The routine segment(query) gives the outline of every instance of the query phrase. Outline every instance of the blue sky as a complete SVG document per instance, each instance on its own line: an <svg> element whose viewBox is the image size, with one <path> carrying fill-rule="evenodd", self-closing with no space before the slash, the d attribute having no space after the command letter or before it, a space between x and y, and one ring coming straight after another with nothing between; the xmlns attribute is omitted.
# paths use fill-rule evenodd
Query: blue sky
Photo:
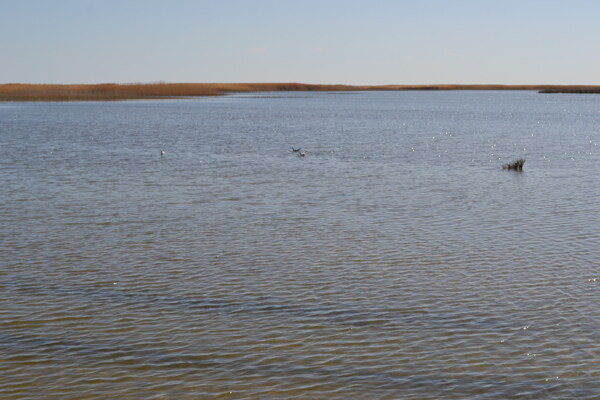
<svg viewBox="0 0 600 400"><path fill-rule="evenodd" d="M0 0L0 82L48 83L149 82L287 82L369 84L485 83L520 84L600 84L600 23L600 1L567 0L411 0L148 0Z"/></svg>

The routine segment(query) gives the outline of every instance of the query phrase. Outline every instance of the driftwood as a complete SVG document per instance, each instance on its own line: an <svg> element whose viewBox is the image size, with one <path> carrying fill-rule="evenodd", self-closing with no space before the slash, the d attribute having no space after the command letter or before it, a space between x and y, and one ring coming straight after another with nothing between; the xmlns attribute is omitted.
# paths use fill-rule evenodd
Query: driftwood
<svg viewBox="0 0 600 400"><path fill-rule="evenodd" d="M502 165L502 169L520 171L524 170L523 169L523 164L524 164L526 160L522 158L519 159L513 162Z"/></svg>

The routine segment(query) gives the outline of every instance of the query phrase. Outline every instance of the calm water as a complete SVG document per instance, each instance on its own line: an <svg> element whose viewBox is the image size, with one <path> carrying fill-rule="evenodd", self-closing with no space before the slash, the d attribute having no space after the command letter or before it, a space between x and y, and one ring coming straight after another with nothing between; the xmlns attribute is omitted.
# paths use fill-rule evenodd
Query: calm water
<svg viewBox="0 0 600 400"><path fill-rule="evenodd" d="M271 93L203 99L96 103L0 103L0 397L4 399L452 399L549 398L598 399L600 393L600 95L543 95L532 92L466 92ZM501 164L526 156L525 172L502 171ZM292 146L306 150L305 158L291 151Z"/></svg>

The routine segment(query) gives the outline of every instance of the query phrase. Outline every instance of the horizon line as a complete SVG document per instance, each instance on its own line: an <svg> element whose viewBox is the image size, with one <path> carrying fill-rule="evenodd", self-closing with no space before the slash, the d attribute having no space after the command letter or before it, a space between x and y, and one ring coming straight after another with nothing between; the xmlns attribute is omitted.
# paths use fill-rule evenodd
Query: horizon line
<svg viewBox="0 0 600 400"><path fill-rule="evenodd" d="M0 84L0 101L61 101L149 99L214 96L243 92L340 91L449 91L472 90L522 90L537 91L541 93L600 93L600 85L520 85L498 84L454 84L396 85L392 84L382 85L309 84L292 82L288 83L178 83L154 82L152 83L128 83L124 84L114 83L80 84L40 84L14 83Z"/></svg>

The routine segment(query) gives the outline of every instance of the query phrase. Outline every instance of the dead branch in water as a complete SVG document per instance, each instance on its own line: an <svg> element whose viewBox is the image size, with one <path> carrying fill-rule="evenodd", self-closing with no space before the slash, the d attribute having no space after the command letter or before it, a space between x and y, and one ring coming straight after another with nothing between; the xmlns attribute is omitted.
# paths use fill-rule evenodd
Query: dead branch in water
<svg viewBox="0 0 600 400"><path fill-rule="evenodd" d="M522 158L519 159L511 163L504 164L502 167L504 169L509 170L522 171L523 169L523 164L524 164L526 160Z"/></svg>

